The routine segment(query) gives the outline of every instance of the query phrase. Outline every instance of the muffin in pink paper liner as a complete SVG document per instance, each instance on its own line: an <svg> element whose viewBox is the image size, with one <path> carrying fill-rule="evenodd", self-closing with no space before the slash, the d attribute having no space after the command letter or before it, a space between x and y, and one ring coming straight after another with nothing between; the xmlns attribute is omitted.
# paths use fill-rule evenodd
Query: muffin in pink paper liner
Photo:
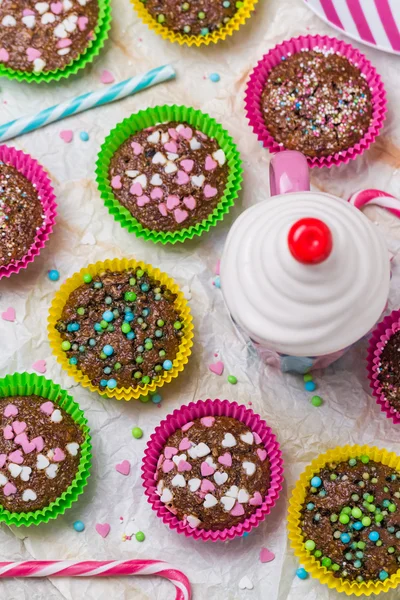
<svg viewBox="0 0 400 600"><path fill-rule="evenodd" d="M397 342L400 349L400 310L395 310L381 321L373 331L369 343L367 359L368 376L373 394L381 408L388 418L392 419L395 424L400 423L400 388L393 384L396 380L400 381L400 355L399 358L399 364L397 374L395 369L391 368L389 358L391 349ZM387 385L382 384L381 377L387 378ZM397 347L394 351L398 352Z"/></svg>
<svg viewBox="0 0 400 600"><path fill-rule="evenodd" d="M19 256L0 266L0 280L4 277L8 277L13 273L17 273L28 265L40 252L45 245L52 231L55 220L57 206L51 180L43 168L37 161L21 151L5 145L0 145L0 176L3 181L10 179L10 189L6 190L0 185L0 229L3 236L3 240L7 240L7 227L8 213L13 215L14 236L16 236L24 220L29 215L32 219L37 217L36 233L32 244L24 256ZM21 197L21 205L19 210L23 219L19 219L18 211L15 211L15 202L19 193ZM25 205L33 198L40 201L41 207L33 204L28 212ZM2 202L2 192L6 193L7 202L13 205ZM14 248L16 239L10 246L10 250ZM26 235L31 238L31 231ZM40 217L35 213L40 213Z"/></svg>
<svg viewBox="0 0 400 600"><path fill-rule="evenodd" d="M381 78L372 65L365 56L352 46L334 38L310 35L302 36L285 41L271 49L258 63L251 75L246 88L245 103L247 117L254 132L265 147L274 153L287 149L284 144L276 139L268 129L264 117L262 104L264 90L271 70L281 64L290 57L301 53L305 56L309 50L346 58L351 63L350 68L355 67L368 86L371 97L371 107L365 100L365 95L361 97L363 108L358 104L349 103L345 109L349 114L338 123L327 122L326 130L330 127L335 133L343 127L343 137L347 127L346 123L352 118L364 121L365 129L360 130L362 137L355 143L329 155L307 156L308 162L311 167L330 167L335 164L347 163L361 154L374 142L382 127L387 110L386 105L386 94ZM294 95L289 98L290 102L295 102L293 114L299 115L303 107L301 102ZM318 128L313 125L312 135L319 136ZM371 111L369 125L365 120L367 111ZM349 126L347 133L349 139L354 137ZM305 153L300 147L295 147L289 144L289 149L296 149ZM290 124L283 129L290 132ZM309 131L305 129L303 133L308 136ZM282 108L287 105L282 101ZM326 118L321 113L321 118ZM364 109L364 113L358 112ZM294 138L296 133L293 129Z"/></svg>
<svg viewBox="0 0 400 600"><path fill-rule="evenodd" d="M184 406L176 410L162 421L150 438L144 456L142 466L142 477L146 495L153 509L165 524L186 536L205 541L225 541L250 531L264 520L278 499L283 480L283 463L280 448L275 436L265 422L251 410L235 402L208 399ZM196 515L188 514L179 519L182 502L192 504L203 516L203 523ZM177 449L166 444L172 440L182 438ZM262 494L254 488L264 484L266 490ZM214 520L213 529L205 528L209 519ZM168 485L175 490L174 505ZM229 480L233 470L237 487ZM206 439L210 446L199 440ZM244 480L246 488L239 486ZM190 437L198 442L190 442Z"/></svg>

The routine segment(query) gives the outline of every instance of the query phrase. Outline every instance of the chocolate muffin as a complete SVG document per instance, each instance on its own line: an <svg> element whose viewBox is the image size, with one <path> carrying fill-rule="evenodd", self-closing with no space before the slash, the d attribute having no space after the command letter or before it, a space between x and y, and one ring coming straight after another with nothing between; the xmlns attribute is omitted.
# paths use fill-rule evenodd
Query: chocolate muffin
<svg viewBox="0 0 400 600"><path fill-rule="evenodd" d="M297 150L311 157L329 156L354 146L367 132L372 116L372 100L370 90L363 74L346 58L329 50L316 49L302 51L291 56L283 57L281 63L272 68L266 81L261 100L261 106L266 126L271 135L286 149Z"/></svg>
<svg viewBox="0 0 400 600"><path fill-rule="evenodd" d="M234 0L192 0L188 1L168 0L142 0L143 4L154 19L159 23L177 33L193 35L206 35L225 26L243 4Z"/></svg>
<svg viewBox="0 0 400 600"><path fill-rule="evenodd" d="M8 265L22 259L28 252L34 243L39 231L45 220L43 209L40 198L36 190L36 186L27 179L15 168L0 161L0 267Z"/></svg>
<svg viewBox="0 0 400 600"><path fill-rule="evenodd" d="M97 24L99 8L97 0L63 0L31 2L24 0L1 0L0 5L0 63L12 69L28 72L52 71L63 68L82 54L94 37L93 31Z"/></svg>
<svg viewBox="0 0 400 600"><path fill-rule="evenodd" d="M176 297L167 287L151 277L141 268L117 272L106 271L93 277L88 273L83 276L84 284L75 289L70 295L56 326L63 340L61 347L65 352L71 364L88 376L94 385L104 389L125 388L133 388L159 378L164 372L172 369L184 330L184 326L174 306Z"/></svg>
<svg viewBox="0 0 400 600"><path fill-rule="evenodd" d="M400 411L400 331L398 331L391 336L384 347L380 356L380 361L377 367L379 381L381 386L380 391L389 403L396 411Z"/></svg>
<svg viewBox="0 0 400 600"><path fill-rule="evenodd" d="M374 580L384 580L400 569L400 473L384 464L375 462L364 455L344 462L328 464L312 477L305 499L301 514L301 527L304 537L305 548L313 554L335 577L358 582Z"/></svg>
<svg viewBox="0 0 400 600"><path fill-rule="evenodd" d="M240 421L230 417L219 417L207 416L188 423L169 437L159 459L157 471L157 491L166 507L178 518L187 522L190 527L214 531L233 526L245 520L261 505L270 485L270 470L267 452L259 436Z"/></svg>
<svg viewBox="0 0 400 600"><path fill-rule="evenodd" d="M0 507L15 513L32 512L47 507L65 492L72 483L78 472L81 451L80 447L84 440L84 434L68 413L59 406L45 398L32 395L30 396L15 396L0 399L1 428L0 443Z"/></svg>
<svg viewBox="0 0 400 600"><path fill-rule="evenodd" d="M225 154L216 141L186 123L169 122L143 130L129 137L118 149L110 161L109 176L114 195L123 206L145 227L154 231L175 231L200 223L210 215L218 204L224 193L228 177L228 167Z"/></svg>

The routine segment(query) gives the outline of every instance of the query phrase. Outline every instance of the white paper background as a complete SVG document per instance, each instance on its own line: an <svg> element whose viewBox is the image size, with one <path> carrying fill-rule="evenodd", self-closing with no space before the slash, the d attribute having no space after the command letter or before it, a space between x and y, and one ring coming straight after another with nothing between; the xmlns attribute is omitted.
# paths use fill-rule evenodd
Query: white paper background
<svg viewBox="0 0 400 600"><path fill-rule="evenodd" d="M85 113L10 142L37 158L48 169L55 186L60 211L55 230L42 255L26 271L0 283L0 311L12 305L18 314L16 323L0 322L0 375L30 369L37 359L47 359L47 375L68 388L85 411L93 432L93 473L84 495L74 507L53 523L28 530L0 527L0 560L47 559L98 559L157 558L170 561L187 574L193 585L195 600L336 600L340 596L312 580L301 581L294 576L298 565L287 543L285 519L288 495L301 471L316 455L341 443L369 443L400 452L398 429L382 414L369 393L365 370L365 341L318 378L318 392L325 400L323 407L313 408L299 378L262 367L234 334L219 291L212 286L215 263L220 255L229 226L242 209L268 196L268 152L262 149L247 124L243 108L245 84L251 70L262 55L280 41L305 33L335 34L298 0L260 0L256 15L233 38L212 48L190 49L168 44L147 29L134 13L128 0L114 0L111 37L99 59L82 73L58 85L30 86L3 79L0 83L1 123L102 86L99 79L102 68L110 69L118 81L169 61L176 67L179 79L111 105ZM133 256L149 262L172 275L182 286L190 285L195 326L195 351L182 377L162 391L162 406L106 401L74 384L51 356L46 333L47 311L57 285L46 277L47 269L58 268L63 280L89 262L114 257ZM277 433L284 454L286 480L281 498L266 522L248 537L224 545L196 542L173 533L156 518L142 493L140 463L146 441L161 418L180 405L206 397L227 398L252 405ZM208 112L230 131L241 151L245 169L244 191L232 215L202 238L186 245L166 248L139 240L116 224L101 202L94 179L95 157L104 138L115 124L139 109L167 102L185 103ZM313 187L344 197L361 187L377 187L398 195L400 180L400 122L395 120L400 100L400 58L362 47L383 77L388 93L389 113L383 133L370 151L345 167L312 172ZM172 587L158 579L133 578L116 580L3 580L0 584L0 598L10 600L130 600L166 600L174 595ZM390 215L372 211L372 218L390 231L391 247L396 252L400 226ZM124 526L118 522L121 515L126 522L135 518L135 526L146 533L146 542L122 541ZM207 367L218 350L227 370L221 379L210 373ZM398 288L400 268L395 259L390 308L398 307L400 299ZM257 559L262 545L276 552L276 561L263 565ZM115 464L125 458L132 462L132 474L126 478L115 471ZM112 528L104 541L94 530L96 522L109 522ZM240 591L237 584L245 574L255 583L252 591ZM61 129L72 129L76 136L68 146L58 137ZM141 442L133 439L129 430L137 424L146 432ZM71 524L79 518L87 525L84 533L75 533ZM81 239L88 231L95 237L96 245L83 244ZM240 381L235 387L226 382L227 373L234 373ZM213 71L222 75L217 85L206 78ZM90 132L88 144L78 138L81 130ZM395 591L385 597L394 600Z"/></svg>

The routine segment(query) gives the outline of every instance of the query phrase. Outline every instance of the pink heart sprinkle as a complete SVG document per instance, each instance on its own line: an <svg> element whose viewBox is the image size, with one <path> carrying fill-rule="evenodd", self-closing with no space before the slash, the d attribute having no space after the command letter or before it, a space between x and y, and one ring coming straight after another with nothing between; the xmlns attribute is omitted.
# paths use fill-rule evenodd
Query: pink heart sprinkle
<svg viewBox="0 0 400 600"><path fill-rule="evenodd" d="M179 445L179 451L183 451L189 449L192 445L191 441L186 437L182 439Z"/></svg>
<svg viewBox="0 0 400 600"><path fill-rule="evenodd" d="M181 427L182 431L185 432L189 430L194 424L194 422L189 422L187 423Z"/></svg>
<svg viewBox="0 0 400 600"><path fill-rule="evenodd" d="M179 472L190 471L192 470L192 465L186 461L185 460L181 460L178 465L178 470Z"/></svg>
<svg viewBox="0 0 400 600"><path fill-rule="evenodd" d="M162 189L158 187L156 187L151 191L150 197L154 200L163 199L164 194Z"/></svg>
<svg viewBox="0 0 400 600"><path fill-rule="evenodd" d="M17 407L16 406L12 404L8 404L5 408L3 412L3 414L6 418L12 416L16 416L18 413L19 412Z"/></svg>
<svg viewBox="0 0 400 600"><path fill-rule="evenodd" d="M203 417L201 420L201 424L206 427L212 427L215 422L215 418L211 416L207 416L209 417Z"/></svg>
<svg viewBox="0 0 400 600"><path fill-rule="evenodd" d="M29 442L28 438L26 433L25 432L15 436L14 442L19 445L28 444Z"/></svg>
<svg viewBox="0 0 400 600"><path fill-rule="evenodd" d="M161 454L158 459L157 464L157 471L160 468L164 461L164 456Z"/></svg>
<svg viewBox="0 0 400 600"><path fill-rule="evenodd" d="M59 134L60 138L66 143L70 143L72 141L73 137L73 131L71 130L62 130Z"/></svg>
<svg viewBox="0 0 400 600"><path fill-rule="evenodd" d="M83 16L79 16L78 19L77 24L80 31L85 31L89 22L87 17Z"/></svg>
<svg viewBox="0 0 400 600"><path fill-rule="evenodd" d="M159 212L160 212L162 216L166 217L168 214L166 206L164 203L160 203L158 206Z"/></svg>
<svg viewBox="0 0 400 600"><path fill-rule="evenodd" d="M17 434L21 433L26 429L27 425L24 421L20 421L16 420L12 422L12 427L16 435Z"/></svg>
<svg viewBox="0 0 400 600"><path fill-rule="evenodd" d="M9 440L14 438L14 433L12 429L11 425L8 425L4 427L3 433L4 439Z"/></svg>
<svg viewBox="0 0 400 600"><path fill-rule="evenodd" d="M106 70L103 70L100 76L100 79L101 83L106 84L114 83L115 79L113 75L110 71Z"/></svg>
<svg viewBox="0 0 400 600"><path fill-rule="evenodd" d="M61 13L63 9L63 6L61 2L54 2L50 4L50 8L52 13L57 15ZM79 24L79 19L78 22ZM87 19L86 20L87 22ZM82 32L82 29L81 30Z"/></svg>
<svg viewBox="0 0 400 600"><path fill-rule="evenodd" d="M24 459L23 458L22 451L19 449L14 451L8 455L8 460L11 462L18 464L22 464Z"/></svg>
<svg viewBox="0 0 400 600"><path fill-rule="evenodd" d="M34 48L30 47L29 46L26 50L28 61L33 62L33 61L41 56L41 52L38 50Z"/></svg>
<svg viewBox="0 0 400 600"><path fill-rule="evenodd" d="M29 9L24 9L22 13L23 17L24 16L34 15L35 14L33 10Z"/></svg>
<svg viewBox="0 0 400 600"><path fill-rule="evenodd" d="M7 482L3 489L3 492L5 496L9 496L15 494L17 491L17 489L13 483Z"/></svg>
<svg viewBox="0 0 400 600"><path fill-rule="evenodd" d="M206 479L203 479L201 483L201 488L200 488L203 493L205 493L209 491L214 491L215 489L215 488L214 484L210 481Z"/></svg>
<svg viewBox="0 0 400 600"><path fill-rule="evenodd" d="M60 462L64 460L65 460L65 454L62 449L58 448L55 448L54 453L52 460L55 462Z"/></svg>
<svg viewBox="0 0 400 600"><path fill-rule="evenodd" d="M273 552L262 546L259 557L261 563L267 563L273 561L275 558L275 556Z"/></svg>
<svg viewBox="0 0 400 600"><path fill-rule="evenodd" d="M1 469L4 465L6 461L7 455L5 454L0 454L0 467Z"/></svg>
<svg viewBox="0 0 400 600"><path fill-rule="evenodd" d="M54 406L52 402L51 401L47 401L40 406L40 411L50 416L54 411Z"/></svg>
<svg viewBox="0 0 400 600"><path fill-rule="evenodd" d="M185 159L181 161L180 164L185 171L187 172L191 172L194 166L194 161L190 159Z"/></svg>
<svg viewBox="0 0 400 600"><path fill-rule="evenodd" d="M150 198L148 197L149 196L143 195L137 198L137 205L140 207L142 207L146 204L150 202Z"/></svg>
<svg viewBox="0 0 400 600"><path fill-rule="evenodd" d="M189 178L188 174L184 171L179 170L177 174L176 181L178 185L184 185L189 182Z"/></svg>
<svg viewBox="0 0 400 600"><path fill-rule="evenodd" d="M174 467L174 462L168 459L166 459L163 463L162 467L162 471L165 473L167 473L171 471Z"/></svg>
<svg viewBox="0 0 400 600"><path fill-rule="evenodd" d="M258 433L254 432L253 433L254 439L256 444L261 444L262 442L262 440Z"/></svg>
<svg viewBox="0 0 400 600"><path fill-rule="evenodd" d="M174 141L170 141L165 144L164 145L165 150L172 153L177 153L178 149L177 145Z"/></svg>
<svg viewBox="0 0 400 600"><path fill-rule="evenodd" d="M250 498L249 504L253 506L257 506L262 504L262 498L261 494L257 491L256 491L251 499Z"/></svg>
<svg viewBox="0 0 400 600"><path fill-rule="evenodd" d="M214 474L215 470L210 464L204 461L201 464L201 473L203 477L205 477Z"/></svg>
<svg viewBox="0 0 400 600"><path fill-rule="evenodd" d="M98 523L95 526L95 528L97 532L103 538L107 537L110 531L110 525L107 523L102 524Z"/></svg>
<svg viewBox="0 0 400 600"><path fill-rule="evenodd" d="M174 195L169 195L167 199L167 208L170 210L172 210L179 205L180 201L180 199L178 196Z"/></svg>
<svg viewBox="0 0 400 600"><path fill-rule="evenodd" d="M178 134L175 128L170 128L169 127L168 132L172 139L177 140L178 138Z"/></svg>
<svg viewBox="0 0 400 600"><path fill-rule="evenodd" d="M184 205L190 210L194 210L194 209L196 206L196 202L195 198L192 197L194 196L188 196L190 197L185 197L183 200Z"/></svg>
<svg viewBox="0 0 400 600"><path fill-rule="evenodd" d="M126 476L129 475L131 467L131 465L129 461L127 460L123 460L122 462L116 465L115 469L121 474Z"/></svg>
<svg viewBox="0 0 400 600"><path fill-rule="evenodd" d="M26 443L23 443L22 447L24 454L28 454L36 450L36 447L34 443L32 442L27 441Z"/></svg>
<svg viewBox="0 0 400 600"><path fill-rule="evenodd" d="M120 175L116 175L112 177L111 183L111 187L114 189L121 189L122 187L121 179Z"/></svg>
<svg viewBox="0 0 400 600"><path fill-rule="evenodd" d="M218 163L215 161L213 159L209 154L206 158L205 165L205 170L210 171L214 170L217 166Z"/></svg>
<svg viewBox="0 0 400 600"><path fill-rule="evenodd" d="M56 45L57 48L64 48L68 47L72 45L72 40L68 38L64 38L64 39L59 40Z"/></svg>
<svg viewBox="0 0 400 600"><path fill-rule="evenodd" d="M136 182L137 183L132 184L129 191L132 195L141 196L143 193L143 189L140 183Z"/></svg>
<svg viewBox="0 0 400 600"><path fill-rule="evenodd" d="M236 502L235 506L233 508L230 512L231 515L234 516L242 516L244 513L244 509L241 503Z"/></svg>
<svg viewBox="0 0 400 600"><path fill-rule="evenodd" d="M218 361L218 362L211 364L208 367L211 372L219 376L220 376L223 374L224 368L224 364L222 361Z"/></svg>
<svg viewBox="0 0 400 600"><path fill-rule="evenodd" d="M135 141L131 143L131 146L135 155L137 156L143 153L144 149L142 145Z"/></svg>
<svg viewBox="0 0 400 600"><path fill-rule="evenodd" d="M165 447L164 452L164 454L165 458L170 459L175 455L178 453L178 449L174 447Z"/></svg>
<svg viewBox="0 0 400 600"><path fill-rule="evenodd" d="M46 373L47 368L46 361L42 359L39 360L34 362L32 366L32 368L36 371L40 373Z"/></svg>
<svg viewBox="0 0 400 600"><path fill-rule="evenodd" d="M206 140L208 139L207 135L206 135L202 132L198 130L196 130L196 133L201 139Z"/></svg>
<svg viewBox="0 0 400 600"><path fill-rule="evenodd" d="M218 192L219 191L215 188L208 184L206 184L206 185L204 188L204 197L208 199L214 197Z"/></svg>
<svg viewBox="0 0 400 600"><path fill-rule="evenodd" d="M5 48L0 48L0 62L7 62L9 59L9 54Z"/></svg>
<svg viewBox="0 0 400 600"><path fill-rule="evenodd" d="M257 449L257 454L261 462L262 462L266 459L267 455L267 451L264 449Z"/></svg>
<svg viewBox="0 0 400 600"><path fill-rule="evenodd" d="M31 443L34 444L37 451L37 452L41 452L43 450L44 446L44 441L42 437L43 436L37 436L31 440Z"/></svg>
<svg viewBox="0 0 400 600"><path fill-rule="evenodd" d="M179 208L176 208L174 212L174 216L175 220L178 224L182 223L188 216L188 212Z"/></svg>
<svg viewBox="0 0 400 600"><path fill-rule="evenodd" d="M13 322L15 321L16 315L15 309L11 307L8 307L7 310L1 313L1 316L4 321ZM1 59L1 54L0 56L0 61ZM0 51L1 53L1 49Z"/></svg>
<svg viewBox="0 0 400 600"><path fill-rule="evenodd" d="M190 140L193 136L193 132L191 128L189 127L184 127L180 129L178 133L184 138L187 140Z"/></svg>
<svg viewBox="0 0 400 600"><path fill-rule="evenodd" d="M228 452L227 452L218 458L218 462L223 465L229 467L231 467L232 463L232 457L230 453Z"/></svg>

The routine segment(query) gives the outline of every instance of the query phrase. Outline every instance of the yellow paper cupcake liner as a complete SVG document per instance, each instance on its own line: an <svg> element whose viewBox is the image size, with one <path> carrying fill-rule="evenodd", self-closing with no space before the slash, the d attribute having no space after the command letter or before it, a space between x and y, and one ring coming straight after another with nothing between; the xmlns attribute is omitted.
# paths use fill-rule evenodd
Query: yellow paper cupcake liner
<svg viewBox="0 0 400 600"><path fill-rule="evenodd" d="M141 0L130 0L138 15L145 24L153 31L161 36L162 38L171 42L176 42L180 45L195 46L208 45L225 39L239 29L250 17L258 0L242 0L242 5L226 25L215 31L203 36L178 33L161 24L150 14Z"/></svg>
<svg viewBox="0 0 400 600"><path fill-rule="evenodd" d="M376 594L388 591L397 587L400 582L400 569L393 575L384 581L352 582L334 576L332 572L322 566L318 560L304 548L304 538L301 528L301 513L311 478L321 470L327 463L347 461L351 458L356 458L362 455L366 455L372 460L400 471L400 457L383 449L366 446L349 446L345 445L331 450L317 457L304 471L297 482L289 502L288 523L289 540L296 556L309 574L330 588L346 594L358 596Z"/></svg>
<svg viewBox="0 0 400 600"><path fill-rule="evenodd" d="M114 398L118 400L128 400L136 399L154 392L179 375L183 370L188 361L193 343L193 324L190 309L184 296L176 283L166 274L146 263L132 259L121 259L117 258L91 264L77 272L64 283L56 294L50 308L48 320L48 330L50 346L57 360L66 372L84 387L88 388L93 392L97 392L104 397ZM83 275L89 273L92 277L107 270L120 271L142 268L148 275L167 287L171 292L177 296L174 307L179 314L183 327L183 334L177 355L173 361L173 366L171 370L165 372L149 384L143 384L133 388L102 389L92 383L88 376L75 366L70 364L65 352L61 350L62 337L55 327L56 323L61 317L63 309L70 295L75 289L83 284Z"/></svg>

